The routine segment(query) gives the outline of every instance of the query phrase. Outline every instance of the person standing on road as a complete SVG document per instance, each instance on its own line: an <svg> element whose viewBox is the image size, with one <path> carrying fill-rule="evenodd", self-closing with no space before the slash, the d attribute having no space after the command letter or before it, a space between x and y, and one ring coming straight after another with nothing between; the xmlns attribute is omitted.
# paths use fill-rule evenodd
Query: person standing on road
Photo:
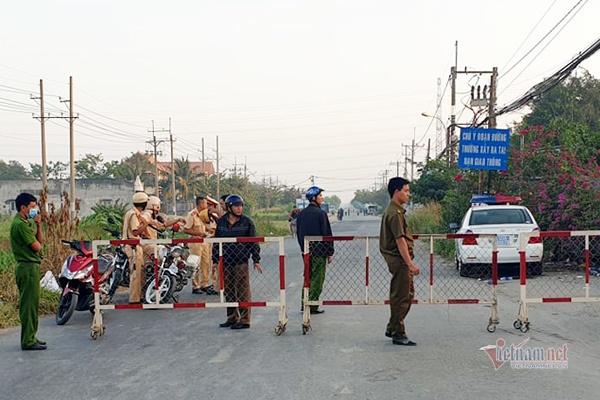
<svg viewBox="0 0 600 400"><path fill-rule="evenodd" d="M211 261L212 256L210 252L210 243L189 243L190 252L200 258L200 268L194 275L192 281L192 294L198 294L205 293L209 295L215 295L218 293L209 284ZM205 238L209 237L209 232L205 224L200 217L201 212L208 209L208 202L204 196L198 196L196 199L196 208L189 212L186 218L186 222L184 228L184 232L194 238Z"/></svg>
<svg viewBox="0 0 600 400"><path fill-rule="evenodd" d="M37 200L34 196L28 193L20 193L15 201L18 212L15 216L10 226L10 239L12 252L16 261L15 276L16 282L19 292L19 312L21 327L21 350L43 350L47 349L46 342L37 339L39 305L40 297L40 265L42 258L42 247L43 237L41 223L41 216L36 208Z"/></svg>
<svg viewBox="0 0 600 400"><path fill-rule="evenodd" d="M136 192L133 197L133 208L127 211L123 218L123 224L122 237L125 239L140 239L147 238L148 221L141 214L148 202L148 195L143 192ZM133 245L135 246L125 245L125 252L129 258L130 274L129 299L129 304L140 304L141 293L143 282L143 249L141 245Z"/></svg>
<svg viewBox="0 0 600 400"><path fill-rule="evenodd" d="M290 222L290 232L292 236L292 237L296 237L297 225L297 217L300 211L300 209L294 204L292 210L289 215L288 222Z"/></svg>
<svg viewBox="0 0 600 400"><path fill-rule="evenodd" d="M262 267L260 263L260 246L255 242L246 243L222 243L224 290L226 302L251 302L250 274L248 260L252 258L254 268L262 274ZM227 212L217 221L217 227L215 237L256 237L255 225L251 219L243 215L244 202L241 196L232 194L225 199ZM227 320L219 326L223 328L230 328L236 330L250 328L251 314L251 309L247 307L227 307ZM212 254L213 263L218 265L219 259L219 245L215 244Z"/></svg>
<svg viewBox="0 0 600 400"><path fill-rule="evenodd" d="M420 269L413 263L414 253L414 246L413 237L406 221L403 205L409 202L410 194L409 181L400 177L393 177L388 184L388 190L391 200L382 217L380 231L380 251L387 264L392 277L390 284L390 318L386 329L385 336L392 338L393 344L409 346L414 346L417 344L407 338L405 327L405 319L410 310L414 295L414 289L413 276L419 275Z"/></svg>
<svg viewBox="0 0 600 400"><path fill-rule="evenodd" d="M308 206L299 213L297 219L297 237L303 255L304 253L304 240L306 236L332 236L332 231L327 213L320 208L324 201L323 194L323 189L312 185L306 192L306 198L309 202ZM322 241L320 242L311 242L309 249L309 275L310 279L309 292L309 301L318 301L323 288L326 272L326 264L330 264L333 260L334 248L332 241ZM310 306L310 314L320 314L324 312L316 306Z"/></svg>

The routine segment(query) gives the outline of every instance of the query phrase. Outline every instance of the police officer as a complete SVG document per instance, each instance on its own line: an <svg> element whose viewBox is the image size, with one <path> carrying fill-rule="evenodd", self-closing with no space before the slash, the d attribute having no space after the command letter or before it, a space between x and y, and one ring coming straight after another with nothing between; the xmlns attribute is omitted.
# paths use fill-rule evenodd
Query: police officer
<svg viewBox="0 0 600 400"><path fill-rule="evenodd" d="M36 337L38 328L38 317L40 294L40 265L42 258L42 244L43 240L41 224L41 217L36 210L37 202L35 197L28 193L20 193L15 201L18 212L11 223L10 232L11 249L16 260L15 278L19 291L19 313L21 325L21 350L43 350L47 349L46 342L40 340Z"/></svg>
<svg viewBox="0 0 600 400"><path fill-rule="evenodd" d="M393 345L415 346L416 342L409 340L406 333L404 320L410 310L414 295L413 276L420 274L420 269L414 264L413 237L406 221L403 205L409 202L410 196L409 180L399 177L393 177L388 184L388 190L391 200L382 217L380 231L380 252L385 260L392 275L390 286L390 318L384 335L393 339Z"/></svg>
<svg viewBox="0 0 600 400"><path fill-rule="evenodd" d="M304 238L307 236L332 236L332 232L327 213L320 208L324 201L323 194L323 189L316 186L312 186L306 192L306 198L310 204L298 214L297 221L297 237L302 252L304 255ZM332 241L323 241L319 242L311 242L309 250L310 269L309 272L310 279L309 294L309 301L318 301L321 294L326 273L326 264L330 264L333 260L334 248ZM324 312L316 306L311 306L310 311L311 314L320 314Z"/></svg>
<svg viewBox="0 0 600 400"><path fill-rule="evenodd" d="M126 239L139 239L146 238L148 225L148 221L142 217L142 212L146 207L148 200L148 195L143 192L136 192L133 197L133 207L124 214L123 223L122 237ZM130 271L129 304L140 304L143 275L143 250L141 245L132 246L128 245L124 249L129 259Z"/></svg>

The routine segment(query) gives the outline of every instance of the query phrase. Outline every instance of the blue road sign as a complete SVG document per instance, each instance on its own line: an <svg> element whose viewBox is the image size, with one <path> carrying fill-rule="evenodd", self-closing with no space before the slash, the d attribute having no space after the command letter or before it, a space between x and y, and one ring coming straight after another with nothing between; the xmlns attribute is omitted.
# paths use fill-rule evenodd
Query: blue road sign
<svg viewBox="0 0 600 400"><path fill-rule="evenodd" d="M461 128L459 147L458 167L461 169L484 170L506 170L508 166L508 159L510 136L510 129L465 128Z"/></svg>

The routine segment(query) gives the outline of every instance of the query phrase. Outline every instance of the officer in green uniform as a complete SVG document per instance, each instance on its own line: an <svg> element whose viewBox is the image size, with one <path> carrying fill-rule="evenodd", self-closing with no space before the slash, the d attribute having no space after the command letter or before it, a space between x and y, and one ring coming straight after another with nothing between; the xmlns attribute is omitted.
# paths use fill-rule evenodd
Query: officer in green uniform
<svg viewBox="0 0 600 400"><path fill-rule="evenodd" d="M21 324L21 350L46 350L46 342L37 339L39 302L40 298L40 265L42 257L42 240L41 217L36 210L37 199L29 193L20 193L15 200L18 212L11 224L10 231L11 248L16 260L15 278L19 291L19 312Z"/></svg>
<svg viewBox="0 0 600 400"><path fill-rule="evenodd" d="M388 184L388 190L391 200L382 218L380 232L380 251L387 264L392 277L390 284L390 309L391 313L385 335L392 338L393 344L409 346L414 346L417 344L407 338L404 320L410 310L414 295L413 276L419 274L420 270L413 262L414 255L413 250L414 246L412 234L407 224L403 205L409 201L410 196L409 181L399 177L393 177Z"/></svg>

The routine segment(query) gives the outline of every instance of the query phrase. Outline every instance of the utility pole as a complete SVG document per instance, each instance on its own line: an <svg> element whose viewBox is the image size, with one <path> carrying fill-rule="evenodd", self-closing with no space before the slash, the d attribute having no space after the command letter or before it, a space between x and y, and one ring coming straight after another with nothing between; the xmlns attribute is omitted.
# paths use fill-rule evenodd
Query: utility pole
<svg viewBox="0 0 600 400"><path fill-rule="evenodd" d="M415 141L414 137L412 141L411 152L411 160L410 158L411 166L411 183L414 179L414 167L416 162L414 161L415 159L415 154L416 148L419 148L425 146L423 145L417 145L416 146Z"/></svg>
<svg viewBox="0 0 600 400"><path fill-rule="evenodd" d="M44 80L40 79L40 97L31 97L31 99L40 99L40 116L38 119L34 114L33 117L39 120L41 125L41 140L42 162L42 172L43 190L46 195L48 191L47 170L46 148L45 127L45 120L50 117L45 117L44 104L43 85L43 81ZM45 204L47 210L48 204L47 200Z"/></svg>
<svg viewBox="0 0 600 400"><path fill-rule="evenodd" d="M155 133L160 132L170 132L164 129L155 130L154 125L154 120L152 120L152 129L147 131L152 133L152 140L145 141L153 146L153 155L155 163L155 195L159 197L159 190L158 167L158 160L157 158L159 153L157 149L159 145L167 141L167 140L163 139L157 140L155 134ZM173 192L173 199L175 195ZM162 155L162 151L160 154Z"/></svg>
<svg viewBox="0 0 600 400"><path fill-rule="evenodd" d="M497 97L497 82L498 70L496 66L492 70L490 81L490 86L488 108L488 128L496 128L496 116L495 112ZM483 188L484 174L483 170L479 170L479 193L483 193Z"/></svg>
<svg viewBox="0 0 600 400"><path fill-rule="evenodd" d="M206 186L207 182L207 174L205 170L205 163L204 142L204 138L202 138L201 143L201 151L202 167L204 175L204 183Z"/></svg>
<svg viewBox="0 0 600 400"><path fill-rule="evenodd" d="M217 179L217 199L220 199L220 179L219 160L219 138L217 134L216 139L216 159Z"/></svg>
<svg viewBox="0 0 600 400"><path fill-rule="evenodd" d="M402 146L404 149L404 173L403 177L406 178L408 173L408 165L407 167L408 159L408 148L411 146L402 144Z"/></svg>
<svg viewBox="0 0 600 400"><path fill-rule="evenodd" d="M171 129L171 118L169 118L169 130L171 150L171 176L172 182L173 204L173 215L177 215L176 191L175 174L174 151L174 141Z"/></svg>
<svg viewBox="0 0 600 400"><path fill-rule="evenodd" d="M40 117L33 116L33 118L38 119L41 124L42 158L42 177L44 190L47 194L48 187L47 178L47 170L45 128L45 120L50 119L57 118L69 120L70 132L70 195L71 199L70 204L70 217L74 219L75 213L75 205L76 201L75 196L75 187L74 134L74 120L79 116L74 116L73 109L73 79L71 75L70 80L70 96L68 100L63 100L59 98L60 102L68 103L69 111L69 117L61 116L44 116L43 80L40 78L40 97L31 97L31 99L40 99ZM46 212L47 210L47 202L46 204Z"/></svg>

